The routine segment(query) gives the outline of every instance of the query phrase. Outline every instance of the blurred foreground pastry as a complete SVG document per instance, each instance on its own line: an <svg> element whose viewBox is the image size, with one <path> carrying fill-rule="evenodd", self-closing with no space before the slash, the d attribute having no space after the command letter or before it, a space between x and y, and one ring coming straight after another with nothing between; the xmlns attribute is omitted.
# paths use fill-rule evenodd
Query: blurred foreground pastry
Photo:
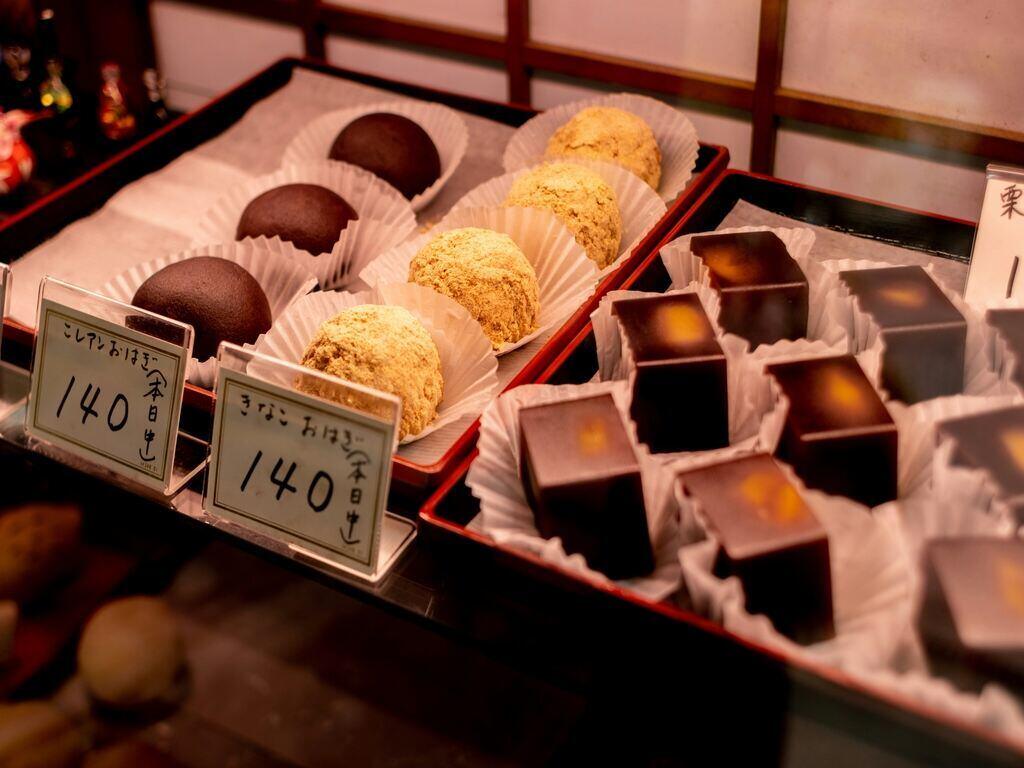
<svg viewBox="0 0 1024 768"><path fill-rule="evenodd" d="M184 644L177 618L169 606L157 598L138 596L112 601L98 610L85 627L78 646L78 669L87 690L96 701L115 709L135 709L168 702L177 688L185 665Z"/></svg>
<svg viewBox="0 0 1024 768"><path fill-rule="evenodd" d="M535 270L520 248L508 235L481 228L468 227L443 232L429 242L415 255L410 264L409 281L428 287L459 302L478 321L495 349L509 343L515 343L538 328L539 288Z"/></svg>
<svg viewBox="0 0 1024 768"><path fill-rule="evenodd" d="M78 507L70 504L42 503L31 503L0 513L0 599L12 600L20 604L31 602L76 566L80 547L81 512Z"/></svg>
<svg viewBox="0 0 1024 768"><path fill-rule="evenodd" d="M413 314L402 307L367 304L349 308L322 324L309 344L301 361L302 365L398 396L403 403L399 438L417 434L435 420L443 396L444 384L438 350L427 330ZM318 383L309 379L299 383L301 389L332 399L331 395L317 391ZM353 397L348 404L366 410L373 410L368 404Z"/></svg>
<svg viewBox="0 0 1024 768"><path fill-rule="evenodd" d="M123 742L88 753L82 768L182 768L176 760L155 748L143 742Z"/></svg>
<svg viewBox="0 0 1024 768"><path fill-rule="evenodd" d="M589 258L602 269L614 262L618 254L622 231L622 220L614 190L595 172L577 164L566 162L554 162L532 169L515 180L505 200L505 205L546 209L551 211L572 233L577 241L586 251Z"/></svg>
<svg viewBox="0 0 1024 768"><path fill-rule="evenodd" d="M24 703L0 705L0 765L4 768L78 768L87 745L85 734L81 726L54 705L44 702L24 702Z"/></svg>
<svg viewBox="0 0 1024 768"><path fill-rule="evenodd" d="M590 107L580 111L551 135L544 156L549 158L577 157L609 161L627 168L656 190L660 182L661 172L661 153L652 130L643 119L627 111L612 107Z"/></svg>

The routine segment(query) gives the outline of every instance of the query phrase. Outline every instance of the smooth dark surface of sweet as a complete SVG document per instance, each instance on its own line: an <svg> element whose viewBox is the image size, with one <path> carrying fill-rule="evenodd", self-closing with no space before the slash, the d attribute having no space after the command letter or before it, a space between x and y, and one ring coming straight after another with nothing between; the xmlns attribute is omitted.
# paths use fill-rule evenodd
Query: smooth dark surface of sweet
<svg viewBox="0 0 1024 768"><path fill-rule="evenodd" d="M785 339L795 340L806 336L808 315L808 283L806 277L781 240L771 231L693 236L690 249L708 267L711 286L721 294L721 308L719 323L723 329L749 340L752 347Z"/></svg>
<svg viewBox="0 0 1024 768"><path fill-rule="evenodd" d="M618 320L624 340L632 350L636 369L632 393L631 416L636 424L639 438L654 453L700 450L722 447L728 444L728 400L727 363L715 331L695 293L618 300L613 304L612 311Z"/></svg>
<svg viewBox="0 0 1024 768"><path fill-rule="evenodd" d="M841 272L840 276L863 311L869 314L880 329L885 349L883 355L882 385L893 399L911 403L962 392L966 335L966 320L921 266L903 266Z"/></svg>
<svg viewBox="0 0 1024 768"><path fill-rule="evenodd" d="M929 542L923 556L924 592L917 620L917 626L933 672L948 677L963 689L979 690L988 679L1006 683L1009 675L1018 688L1024 675L1024 542L1014 538L975 538L937 539Z"/></svg>
<svg viewBox="0 0 1024 768"><path fill-rule="evenodd" d="M1024 385L1024 309L1013 309L1008 308L989 310L986 314L986 322L994 328L1006 344L1009 350L1018 360L1017 366L1014 377L1018 384Z"/></svg>
<svg viewBox="0 0 1024 768"><path fill-rule="evenodd" d="M941 422L937 428L940 435L952 439L955 445L953 460L957 464L986 471L998 487L1002 499L1020 518L1024 517L1024 406L1013 406Z"/></svg>
<svg viewBox="0 0 1024 768"><path fill-rule="evenodd" d="M271 237L278 236L315 255L329 253L349 223L358 219L358 214L343 198L331 190L312 184L287 184L264 192L249 203L241 215L236 232L236 240L260 236Z"/></svg>
<svg viewBox="0 0 1024 768"><path fill-rule="evenodd" d="M566 552L583 554L589 566L613 579L623 579L650 573L655 565L649 536L639 465L624 424L611 396L605 395L524 408L519 413L521 448L521 474L526 495L533 509L538 530L544 538L561 537Z"/></svg>
<svg viewBox="0 0 1024 768"><path fill-rule="evenodd" d="M686 494L697 502L720 545L713 570L721 578L736 575L743 583L747 611L767 615L780 632L799 642L817 642L834 636L831 572L827 534L796 488L772 458L765 453L732 460L684 473L679 480Z"/></svg>
<svg viewBox="0 0 1024 768"><path fill-rule="evenodd" d="M350 163L366 169L395 187L409 200L435 183L441 174L440 158L436 147L427 132L415 122L403 116L387 113L373 113L358 118L347 125L337 136L329 152L329 158Z"/></svg>
<svg viewBox="0 0 1024 768"><path fill-rule="evenodd" d="M201 361L215 355L221 340L239 344L252 343L270 328L272 321L270 306L260 285L244 268L228 260L211 257L197 257L170 264L151 276L138 288L132 301L133 305L191 325L194 330L193 356ZM148 333L148 318L129 317L129 326Z"/></svg>
<svg viewBox="0 0 1024 768"><path fill-rule="evenodd" d="M893 421L881 399L852 354L770 365L766 368L790 403L776 454L782 460L790 464L809 487L849 497L872 507L894 499L897 491L897 431Z"/></svg>

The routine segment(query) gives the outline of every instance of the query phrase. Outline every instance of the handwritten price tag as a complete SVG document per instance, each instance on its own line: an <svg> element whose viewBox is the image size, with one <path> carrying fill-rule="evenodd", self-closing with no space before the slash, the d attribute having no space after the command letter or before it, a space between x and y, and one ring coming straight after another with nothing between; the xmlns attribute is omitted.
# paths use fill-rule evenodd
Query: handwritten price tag
<svg viewBox="0 0 1024 768"><path fill-rule="evenodd" d="M188 350L45 298L40 301L39 328L31 384L27 428L31 435L116 472L148 487L165 489L170 482Z"/></svg>
<svg viewBox="0 0 1024 768"><path fill-rule="evenodd" d="M396 427L395 421L373 417L358 410L330 403L222 366L218 381L211 462L205 504L207 512L227 519L271 537L293 544L361 573L373 573L377 566Z"/></svg>
<svg viewBox="0 0 1024 768"><path fill-rule="evenodd" d="M987 185L972 252L965 294L968 302L982 307L989 301L1024 297L1024 192L1024 169L990 164L987 169Z"/></svg>

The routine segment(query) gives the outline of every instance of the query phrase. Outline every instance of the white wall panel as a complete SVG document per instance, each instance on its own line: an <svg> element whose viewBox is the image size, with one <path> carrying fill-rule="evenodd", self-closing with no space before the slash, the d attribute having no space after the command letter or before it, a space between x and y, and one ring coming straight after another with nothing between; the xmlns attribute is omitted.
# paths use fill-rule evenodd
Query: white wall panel
<svg viewBox="0 0 1024 768"><path fill-rule="evenodd" d="M209 97L227 89L283 56L303 54L302 34L297 28L165 0L155 0L151 6L158 65L168 81L170 107L178 109L192 109Z"/></svg>
<svg viewBox="0 0 1024 768"><path fill-rule="evenodd" d="M977 219L984 190L985 178L983 171L902 154L878 148L790 130L781 130L778 136L775 172L778 177L923 210L973 220Z"/></svg>
<svg viewBox="0 0 1024 768"><path fill-rule="evenodd" d="M697 129L699 138L708 142L728 146L731 156L730 167L748 169L751 139L751 127L749 121L686 107L681 109L691 120ZM532 98L534 106L541 110L563 103L588 97L605 92L582 84L561 79L546 78L542 76L535 76L532 81Z"/></svg>
<svg viewBox="0 0 1024 768"><path fill-rule="evenodd" d="M327 58L332 64L416 84L494 100L507 100L507 77L503 67L476 64L460 59L431 55L405 49L374 44L338 36L330 36L326 44Z"/></svg>
<svg viewBox="0 0 1024 768"><path fill-rule="evenodd" d="M759 3L754 0L638 0L603 2L592 0L533 0L530 9L531 37L536 41L665 65L753 80L755 74L759 11Z"/></svg>
<svg viewBox="0 0 1024 768"><path fill-rule="evenodd" d="M505 31L505 0L344 0L340 5L363 10L469 29L477 31L502 35Z"/></svg>
<svg viewBox="0 0 1024 768"><path fill-rule="evenodd" d="M1024 131L1024 104L1021 81L1024 65L1024 6L1017 0L789 0L782 81L784 86L971 122Z"/></svg>

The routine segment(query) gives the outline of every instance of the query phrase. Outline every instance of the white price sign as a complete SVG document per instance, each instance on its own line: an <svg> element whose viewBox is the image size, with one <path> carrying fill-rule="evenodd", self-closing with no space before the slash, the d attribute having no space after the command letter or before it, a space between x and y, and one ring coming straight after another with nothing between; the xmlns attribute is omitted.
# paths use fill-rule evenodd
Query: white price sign
<svg viewBox="0 0 1024 768"><path fill-rule="evenodd" d="M360 573L372 574L377 568L398 414L397 399L384 395L394 406L395 419L387 420L295 391L222 366L218 378L212 452L205 503L207 512L301 548Z"/></svg>
<svg viewBox="0 0 1024 768"><path fill-rule="evenodd" d="M1024 169L991 164L987 169L987 185L972 252L965 295L967 302L982 307L989 301L1024 297L1024 206Z"/></svg>
<svg viewBox="0 0 1024 768"><path fill-rule="evenodd" d="M114 471L148 487L167 489L171 476L188 352L189 350L42 297L28 411L27 430L34 437Z"/></svg>

